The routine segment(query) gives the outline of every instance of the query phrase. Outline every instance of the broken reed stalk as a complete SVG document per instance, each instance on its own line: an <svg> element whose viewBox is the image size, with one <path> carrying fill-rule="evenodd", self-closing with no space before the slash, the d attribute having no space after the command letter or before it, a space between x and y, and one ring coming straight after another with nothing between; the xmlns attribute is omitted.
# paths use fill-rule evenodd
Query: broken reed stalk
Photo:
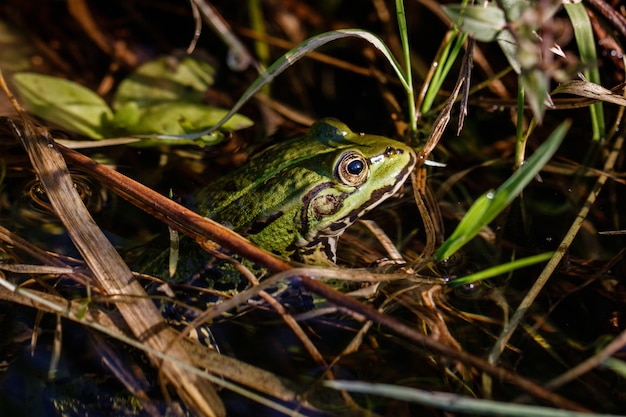
<svg viewBox="0 0 626 417"><path fill-rule="evenodd" d="M94 276L94 284L115 301L117 307L136 337L154 349L187 363L191 363L189 356L179 343L175 343L179 335L167 325L160 313L139 282L134 279L130 270L94 221L74 188L68 169L53 140L46 129L36 127L23 117L24 126L22 131L11 121L13 132L23 145L56 213L63 223L77 248ZM207 381L189 373L172 363L151 357L153 364L158 367L168 382L172 384L185 403L201 415L220 417L225 416L225 409L213 386Z"/></svg>

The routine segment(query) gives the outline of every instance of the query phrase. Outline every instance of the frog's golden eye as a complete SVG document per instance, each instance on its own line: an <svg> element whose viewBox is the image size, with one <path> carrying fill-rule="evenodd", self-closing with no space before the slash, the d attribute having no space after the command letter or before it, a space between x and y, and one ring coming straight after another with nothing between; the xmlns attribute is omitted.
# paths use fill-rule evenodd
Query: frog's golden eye
<svg viewBox="0 0 626 417"><path fill-rule="evenodd" d="M354 151L348 151L342 155L337 164L335 170L335 178L345 185L357 187L365 183L369 175L369 167L368 162L365 157L358 152Z"/></svg>

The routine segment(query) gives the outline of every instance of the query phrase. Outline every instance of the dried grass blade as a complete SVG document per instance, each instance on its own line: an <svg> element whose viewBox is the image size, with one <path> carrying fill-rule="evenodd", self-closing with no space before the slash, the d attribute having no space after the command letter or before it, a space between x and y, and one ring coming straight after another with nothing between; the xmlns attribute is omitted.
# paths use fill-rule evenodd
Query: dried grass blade
<svg viewBox="0 0 626 417"><path fill-rule="evenodd" d="M191 360L180 344L175 343L177 335L167 324L140 284L132 278L132 273L95 223L74 188L66 165L47 130L38 128L25 120L23 133L13 124L13 130L24 146L55 211L66 227L71 238L95 277L95 284L103 289L104 294L123 297L115 304L136 337L155 349L190 364ZM201 415L212 416L225 416L225 409L213 386L169 362L161 361L153 358L153 363L160 367L167 380L174 385L178 393L187 404ZM134 301L130 303L126 301L130 296Z"/></svg>
<svg viewBox="0 0 626 417"><path fill-rule="evenodd" d="M181 344L191 357L195 367L208 370L212 374L250 388L279 400L287 402L298 402L301 407L314 409L300 398L297 393L290 388L293 384L286 381L269 372L231 357L219 353L205 346L199 344L189 339L183 338ZM58 296L34 290L24 290L12 291L0 277L0 299L34 308L43 312L61 315L66 318L83 324L124 342L135 345L132 340L128 340L130 330L115 314L108 315L96 308L85 308L82 302L70 301ZM47 303L38 302L37 299L46 301ZM146 346L136 346L141 349ZM56 309L49 306L55 305Z"/></svg>

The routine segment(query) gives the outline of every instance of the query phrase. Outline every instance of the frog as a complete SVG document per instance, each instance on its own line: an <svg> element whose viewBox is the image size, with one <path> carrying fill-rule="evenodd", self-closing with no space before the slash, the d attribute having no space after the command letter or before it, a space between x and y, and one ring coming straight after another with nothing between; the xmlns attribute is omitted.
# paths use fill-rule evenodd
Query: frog
<svg viewBox="0 0 626 417"><path fill-rule="evenodd" d="M408 145L383 136L354 133L348 126L336 119L324 118L313 124L306 134L274 145L255 156L244 166L210 184L196 195L196 204L202 214L233 229L259 246L285 259L312 265L335 265L337 241L344 231L358 219L398 192L415 166L417 159L415 151Z"/></svg>
<svg viewBox="0 0 626 417"><path fill-rule="evenodd" d="M324 266L336 266L337 258L336 253L338 238L357 220L389 198L397 194L416 165L417 155L411 147L403 143L383 136L355 133L345 124L334 118L324 118L314 123L305 134L273 145L252 157L245 165L219 178L196 193L192 199L192 208L201 214L230 228L260 247L294 263ZM174 277L163 277L169 255L166 249L152 261L151 272L157 264L161 277L172 283L181 282L210 289L208 299L201 299L196 295L185 297L188 304L205 305L215 303L212 291L232 295L246 288L248 283L231 263L215 259L202 250L190 238L182 237L180 241L180 258ZM167 316L177 317L176 321L188 322L195 314L185 310L173 312L161 305ZM261 278L267 271L242 259L236 259Z"/></svg>
<svg viewBox="0 0 626 417"><path fill-rule="evenodd" d="M273 145L250 158L246 164L204 187L192 197L191 206L197 212L232 229L262 248L289 261L311 265L332 266L336 264L337 240L350 225L390 197L398 193L416 164L417 153L407 144L383 136L355 133L345 124L334 118L324 118L314 123L305 134ZM237 279L231 268L223 266L214 271L208 256L190 239L183 237L180 243L180 260L173 282L188 281L192 276L205 275L203 279L233 283ZM154 272L155 262L163 272L166 268L168 255L166 250L153 261L149 272Z"/></svg>

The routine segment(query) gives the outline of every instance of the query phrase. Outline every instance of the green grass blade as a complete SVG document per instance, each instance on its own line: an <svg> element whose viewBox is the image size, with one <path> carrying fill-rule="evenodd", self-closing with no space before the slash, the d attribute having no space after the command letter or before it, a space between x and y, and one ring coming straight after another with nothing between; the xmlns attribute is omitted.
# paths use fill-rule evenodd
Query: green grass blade
<svg viewBox="0 0 626 417"><path fill-rule="evenodd" d="M415 139L417 135L417 122L415 98L412 77L410 54L410 47L408 37L408 30L403 0L396 0L396 12L405 63L405 73L407 87L406 88L409 116L409 121L412 135Z"/></svg>
<svg viewBox="0 0 626 417"><path fill-rule="evenodd" d="M499 402L491 400L471 398L445 392L435 392L388 384L336 380L334 381L326 381L325 385L334 389L380 396L416 403L446 411L460 412L464 415L478 415L482 416L493 415L513 417L583 417L588 416L592 414L538 406ZM593 414L594 417L620 417L616 415L601 414Z"/></svg>
<svg viewBox="0 0 626 417"><path fill-rule="evenodd" d="M461 278L454 279L449 282L449 285L454 287L457 286L471 284L483 280L505 274L511 271L533 265L550 259L554 252L548 252L520 259L486 269Z"/></svg>
<svg viewBox="0 0 626 417"><path fill-rule="evenodd" d="M583 72L588 81L597 84L601 84L599 70L597 64L597 58L592 26L588 15L585 8L585 4L581 2L564 2L564 7L567 12L573 27L581 61L587 68ZM592 121L593 139L598 140L604 138L606 133L602 103L595 103L590 106L590 112Z"/></svg>
<svg viewBox="0 0 626 417"><path fill-rule="evenodd" d="M511 203L549 160L559 147L571 123L566 121L558 126L549 137L526 162L526 163L496 190L487 192L475 201L452 234L435 253L435 259L442 260L448 258L470 240L477 235L482 228L487 225Z"/></svg>
<svg viewBox="0 0 626 417"><path fill-rule="evenodd" d="M205 130L191 134L171 136L165 135L156 136L157 138L170 139L180 138L183 139L194 139L211 133L217 130L225 123L257 92L265 85L271 82L280 74L307 54L330 42L335 40L353 37L364 39L377 49L385 56L397 75L405 90L409 91L411 87L408 83L403 70L385 43L377 36L370 32L358 29L345 29L326 32L308 39L304 41L286 53L274 63L260 76L256 79L232 108L217 124Z"/></svg>
<svg viewBox="0 0 626 417"><path fill-rule="evenodd" d="M421 107L421 112L426 113L430 110L445 80L458 56L462 50L463 45L467 38L467 34L459 31L458 27L454 27L449 31L451 33L439 59L438 65L436 69Z"/></svg>
<svg viewBox="0 0 626 417"><path fill-rule="evenodd" d="M623 378L626 379L626 363L622 360L615 358L611 357L606 359L603 363L603 365L607 368L612 370L618 374Z"/></svg>

